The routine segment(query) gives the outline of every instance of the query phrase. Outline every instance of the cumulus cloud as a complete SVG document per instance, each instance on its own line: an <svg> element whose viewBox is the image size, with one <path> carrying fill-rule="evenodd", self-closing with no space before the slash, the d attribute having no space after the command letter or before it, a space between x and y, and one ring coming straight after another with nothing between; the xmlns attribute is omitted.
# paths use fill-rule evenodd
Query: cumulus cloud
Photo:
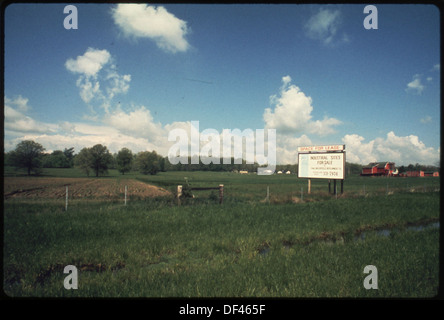
<svg viewBox="0 0 444 320"><path fill-rule="evenodd" d="M5 133L8 135L21 135L31 133L52 132L56 129L56 125L44 123L36 120L26 114L31 108L28 104L28 99L23 97L19 95L17 98L11 99L5 96L4 99L4 116L5 114L4 125Z"/></svg>
<svg viewBox="0 0 444 320"><path fill-rule="evenodd" d="M185 37L189 31L186 22L176 17L161 6L157 7L145 4L118 4L112 11L112 16L116 25L118 26L125 36L136 38L147 38L155 41L158 47L165 51L174 53L179 51L183 52L188 50L189 45Z"/></svg>
<svg viewBox="0 0 444 320"><path fill-rule="evenodd" d="M347 161L355 163L366 164L377 161L392 161L399 165L405 165L417 163L432 165L439 161L440 157L440 150L428 147L420 140L418 136L412 135L402 137L398 136L391 130L385 138L377 138L367 143L362 142L366 139L356 134L345 135L342 141L346 145L347 157Z"/></svg>
<svg viewBox="0 0 444 320"><path fill-rule="evenodd" d="M342 138L342 142L346 145L346 156L347 162L363 164L367 164L371 162L375 162L378 160L375 154L373 153L374 149L374 140L367 143L364 143L365 138L356 134L347 134Z"/></svg>
<svg viewBox="0 0 444 320"><path fill-rule="evenodd" d="M338 10L333 10L321 8L317 13L310 17L305 26L306 33L309 38L321 41L325 45L329 45L334 43L343 42L349 42L349 38L347 34L343 33L339 36L339 29L341 24L342 16L341 12Z"/></svg>
<svg viewBox="0 0 444 320"><path fill-rule="evenodd" d="M111 54L106 50L101 50L92 48L88 48L84 54L74 59L71 58L66 61L65 66L67 70L75 74L80 74L75 84L79 89L79 94L82 100L87 104L97 104L103 108L108 113L111 101L116 94L126 94L130 88L129 84L131 80L131 75L122 75L118 73Z"/></svg>
<svg viewBox="0 0 444 320"><path fill-rule="evenodd" d="M290 136L284 135L277 135L276 148L276 162L279 164L292 164L297 163L298 159L298 147L302 146L306 146L313 145L313 143L307 135L304 134L299 137Z"/></svg>
<svg viewBox="0 0 444 320"><path fill-rule="evenodd" d="M296 86L291 84L291 79L289 75L282 78L283 83L279 95L274 95L270 97L270 101L274 108L266 108L263 115L265 123L265 128L272 128L277 130L279 134L285 134L305 132L320 135L327 135L335 132L333 127L342 123L338 119L325 117L321 120L312 121L312 114L313 108L312 103L312 99L303 92Z"/></svg>
<svg viewBox="0 0 444 320"><path fill-rule="evenodd" d="M204 128L194 127L191 122L175 122L163 125L154 119L149 109L144 106L136 106L129 110L118 109L106 114L94 124L63 121L56 125L41 122L28 116L22 111L31 109L26 98L20 97L13 99L5 97L5 141L4 146L6 151L12 150L21 140L30 139L42 144L48 151L74 147L77 153L84 147L90 147L99 143L107 146L111 152L115 153L124 147L130 148L133 152L148 150L155 150L160 154L166 156L176 141L168 141L169 133L177 129L186 133L185 148L190 151L195 150L206 151L211 146L208 141L199 141L197 146L192 139L192 135L200 137L209 136L213 133ZM341 141L346 145L347 161L355 163L366 164L377 161L394 161L398 166L412 163L435 164L440 160L440 149L428 147L416 135L398 136L391 130L385 137L379 137L367 142L364 137L357 134L346 134ZM305 134L298 136L294 134L276 134L276 160L277 164L297 163L297 150L298 146L313 145L313 141ZM223 132L216 132L212 135L220 141L220 155L223 155ZM259 140L254 142L256 146L262 145L267 155L269 142L267 138L264 144ZM243 145L243 157L250 155L244 140ZM234 136L242 136L245 132L230 130Z"/></svg>
<svg viewBox="0 0 444 320"><path fill-rule="evenodd" d="M425 87L421 82L421 77L419 74L415 74L413 77L412 81L407 84L406 92L412 92L417 94L421 94Z"/></svg>
<svg viewBox="0 0 444 320"><path fill-rule="evenodd" d="M166 130L162 127L161 123L156 123L153 118L149 109L143 106L140 106L131 111L127 112L120 109L116 110L105 116L104 123L118 130L122 133L136 137L143 138L154 143L164 143L161 139L162 137L166 137Z"/></svg>
<svg viewBox="0 0 444 320"><path fill-rule="evenodd" d="M100 50L92 48L88 48L86 52L82 56L78 56L75 60L71 58L66 61L65 66L68 70L74 73L78 73L83 74L87 76L95 76L103 67L103 66L109 62L111 57L110 53L106 50Z"/></svg>
<svg viewBox="0 0 444 320"><path fill-rule="evenodd" d="M106 88L109 101L110 100L117 94L125 94L128 92L129 88L129 84L131 80L131 75L119 75L115 69L115 66L111 66L113 67L108 71L108 75L106 76L106 80L107 80L109 84L107 88Z"/></svg>

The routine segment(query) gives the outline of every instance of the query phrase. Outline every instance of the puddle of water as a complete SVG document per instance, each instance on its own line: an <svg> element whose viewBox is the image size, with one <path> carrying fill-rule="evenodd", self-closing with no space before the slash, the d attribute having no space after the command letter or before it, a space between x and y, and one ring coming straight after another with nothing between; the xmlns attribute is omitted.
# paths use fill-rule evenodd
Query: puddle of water
<svg viewBox="0 0 444 320"><path fill-rule="evenodd" d="M364 231L360 233L354 237L354 241L362 241L366 239L367 235L371 234L375 234L382 237L388 237L394 233L402 232L403 231L397 228L391 229L384 229L376 230ZM410 231L414 231L419 232L428 229L440 228L440 221L420 225L410 226L404 230ZM309 242L308 245L310 245L315 242L317 243L322 242L330 245L337 244L345 244L345 237L340 237L336 239L319 239ZM259 255L263 256L267 256L270 252L271 248L268 246L264 246L258 251ZM282 245L288 250L294 245L286 242Z"/></svg>
<svg viewBox="0 0 444 320"><path fill-rule="evenodd" d="M270 248L268 247L264 247L266 248L261 248L263 249L259 250L259 254L263 256L265 256L270 252Z"/></svg>
<svg viewBox="0 0 444 320"><path fill-rule="evenodd" d="M356 241L365 240L367 234L374 233L379 236L385 237L389 237L392 233L400 232L400 230L396 228L392 229L389 229L373 230L361 232L361 233L355 236L354 240ZM408 231L422 231L426 229L436 228L440 228L440 221L426 224L411 226L410 226L405 229Z"/></svg>
<svg viewBox="0 0 444 320"><path fill-rule="evenodd" d="M383 229L379 230L373 230L361 232L359 235L355 236L354 240L357 241L365 240L368 234L376 234L377 236L388 237L392 234L392 233L400 231L397 229Z"/></svg>
<svg viewBox="0 0 444 320"><path fill-rule="evenodd" d="M440 228L440 221L424 225L412 226L407 227L407 230L416 231L422 231L426 229L435 228Z"/></svg>

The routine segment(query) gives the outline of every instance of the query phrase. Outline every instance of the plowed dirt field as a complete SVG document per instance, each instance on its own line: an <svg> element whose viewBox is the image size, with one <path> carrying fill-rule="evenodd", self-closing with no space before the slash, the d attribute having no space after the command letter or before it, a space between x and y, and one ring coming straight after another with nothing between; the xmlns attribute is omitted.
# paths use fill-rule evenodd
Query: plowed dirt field
<svg viewBox="0 0 444 320"><path fill-rule="evenodd" d="M66 186L68 186L68 193L69 199L108 199L112 200L117 199L123 199L125 191L125 186L127 186L127 194L128 198L141 198L167 196L172 193L162 188L144 183L133 179L116 179L72 178L56 178L34 177L4 177L4 199L17 198L28 198L57 199L66 197Z"/></svg>

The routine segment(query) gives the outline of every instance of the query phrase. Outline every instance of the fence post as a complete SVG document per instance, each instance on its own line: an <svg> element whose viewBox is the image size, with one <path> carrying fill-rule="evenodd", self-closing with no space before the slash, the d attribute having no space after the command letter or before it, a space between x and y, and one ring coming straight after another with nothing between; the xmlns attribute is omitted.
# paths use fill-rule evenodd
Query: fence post
<svg viewBox="0 0 444 320"><path fill-rule="evenodd" d="M267 186L267 198L266 199L268 204L269 202L269 186Z"/></svg>
<svg viewBox="0 0 444 320"><path fill-rule="evenodd" d="M182 194L182 185L178 185L177 188L177 202L180 207L180 198Z"/></svg>
<svg viewBox="0 0 444 320"><path fill-rule="evenodd" d="M221 205L223 202L223 190L224 186L225 185L221 184L219 186L219 196L220 198L219 201Z"/></svg>
<svg viewBox="0 0 444 320"><path fill-rule="evenodd" d="M68 186L66 186L66 196L65 207L65 211L67 211L68 203Z"/></svg>

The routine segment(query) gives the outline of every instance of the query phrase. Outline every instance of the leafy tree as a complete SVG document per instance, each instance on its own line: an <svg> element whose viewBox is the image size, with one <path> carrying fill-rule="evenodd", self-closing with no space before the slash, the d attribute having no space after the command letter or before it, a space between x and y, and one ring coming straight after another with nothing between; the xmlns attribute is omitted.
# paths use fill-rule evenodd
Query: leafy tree
<svg viewBox="0 0 444 320"><path fill-rule="evenodd" d="M90 170L90 153L89 148L83 148L74 158L74 165L79 168L88 176L89 176Z"/></svg>
<svg viewBox="0 0 444 320"><path fill-rule="evenodd" d="M14 151L10 152L8 161L14 166L18 168L24 168L27 170L27 174L30 175L32 170L33 171L38 174L40 171L43 154L43 152L45 149L42 145L31 140L24 140L17 145Z"/></svg>
<svg viewBox="0 0 444 320"><path fill-rule="evenodd" d="M125 172L129 172L132 168L133 155L131 151L127 148L122 148L118 153L116 157L117 168L124 176Z"/></svg>
<svg viewBox="0 0 444 320"><path fill-rule="evenodd" d="M72 167L74 163L74 147L68 148L70 149L65 148L63 152L66 158L68 163L68 167Z"/></svg>
<svg viewBox="0 0 444 320"><path fill-rule="evenodd" d="M160 166L160 160L162 157L158 155L155 151L152 152L146 151L142 152L139 152L136 157L135 162L136 168L143 174L148 174L155 175L161 169Z"/></svg>
<svg viewBox="0 0 444 320"><path fill-rule="evenodd" d="M94 172L97 178L98 177L100 173L101 174L107 173L109 165L112 163L112 156L109 152L106 146L100 145L102 144L98 144L89 149L90 162L90 166L91 168Z"/></svg>
<svg viewBox="0 0 444 320"><path fill-rule="evenodd" d="M68 159L63 151L59 150L55 150L50 154L46 154L43 159L43 167L50 168L66 168L70 167L69 159Z"/></svg>
<svg viewBox="0 0 444 320"><path fill-rule="evenodd" d="M76 167L77 166L89 176L90 169L94 172L96 177L97 177L101 174L107 173L108 168L112 161L112 156L109 152L106 146L100 145L102 144L98 144L90 148L83 148L80 152L75 158Z"/></svg>

